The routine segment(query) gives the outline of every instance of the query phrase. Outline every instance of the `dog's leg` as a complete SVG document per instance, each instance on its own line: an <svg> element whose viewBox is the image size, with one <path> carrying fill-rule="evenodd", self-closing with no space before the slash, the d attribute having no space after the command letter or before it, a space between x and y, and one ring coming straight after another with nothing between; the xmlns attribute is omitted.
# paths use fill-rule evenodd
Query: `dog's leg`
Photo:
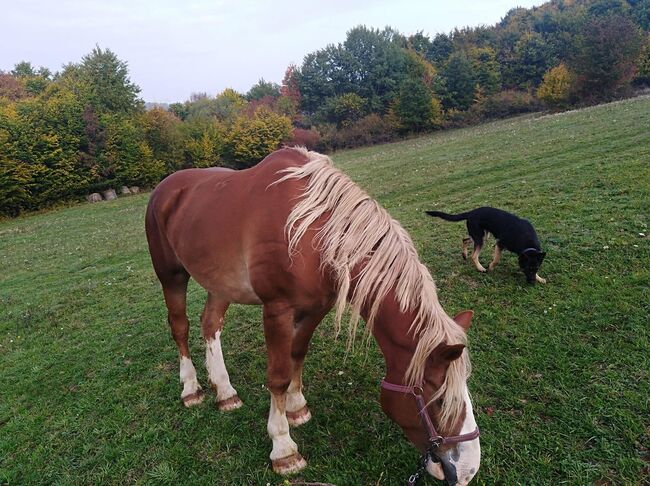
<svg viewBox="0 0 650 486"><path fill-rule="evenodd" d="M462 256L464 260L467 260L467 250L469 245L472 241L472 239L468 237L467 238L463 238L462 243Z"/></svg>
<svg viewBox="0 0 650 486"><path fill-rule="evenodd" d="M491 271L494 269L499 262L501 258L502 251L500 246L499 245L498 241L497 241L494 248L493 259L490 263L487 270Z"/></svg>
<svg viewBox="0 0 650 486"><path fill-rule="evenodd" d="M474 248L472 255L472 261L474 264L477 270L484 273L487 271L481 264L478 257L481 249L481 246L475 245Z"/></svg>
<svg viewBox="0 0 650 486"><path fill-rule="evenodd" d="M539 283L546 284L546 280L538 275L537 273L535 277L537 283Z"/></svg>

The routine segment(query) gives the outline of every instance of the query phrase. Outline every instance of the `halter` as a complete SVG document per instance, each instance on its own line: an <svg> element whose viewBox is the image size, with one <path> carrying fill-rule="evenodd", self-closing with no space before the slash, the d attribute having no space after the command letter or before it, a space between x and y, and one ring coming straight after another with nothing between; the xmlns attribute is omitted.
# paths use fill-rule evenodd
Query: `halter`
<svg viewBox="0 0 650 486"><path fill-rule="evenodd" d="M464 434L444 437L437 432L426 410L426 404L423 395L423 386L407 386L390 383L382 379L381 384L381 388L395 392L412 394L415 398L418 409L418 414L423 425L427 432L429 439L429 444L421 458L419 467L416 473L410 476L408 483L409 486L415 485L422 472L426 469L427 462L428 458L434 462L440 462L438 458L434 455L434 451L439 447L443 445L449 445L467 441L473 440L479 437L480 433L478 425L474 431Z"/></svg>

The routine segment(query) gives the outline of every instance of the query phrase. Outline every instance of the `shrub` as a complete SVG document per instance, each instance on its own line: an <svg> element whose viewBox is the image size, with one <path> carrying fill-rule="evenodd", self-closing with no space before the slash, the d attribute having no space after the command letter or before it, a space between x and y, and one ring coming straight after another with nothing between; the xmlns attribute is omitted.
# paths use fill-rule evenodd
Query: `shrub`
<svg viewBox="0 0 650 486"><path fill-rule="evenodd" d="M291 133L289 140L286 144L288 146L303 146L310 150L312 150L319 146L321 139L321 137L317 130L313 129L308 130L299 128L294 128Z"/></svg>
<svg viewBox="0 0 650 486"><path fill-rule="evenodd" d="M397 131L389 117L382 117L376 114L371 114L355 122L348 127L337 129L332 125L326 125L319 127L321 134L321 142L318 147L318 149L326 152L339 149L363 146L387 142L395 139L397 135Z"/></svg>
<svg viewBox="0 0 650 486"><path fill-rule="evenodd" d="M482 112L481 114L483 118L503 118L514 115L541 110L542 106L539 100L534 97L530 92L511 90L507 90L486 98L482 105Z"/></svg>

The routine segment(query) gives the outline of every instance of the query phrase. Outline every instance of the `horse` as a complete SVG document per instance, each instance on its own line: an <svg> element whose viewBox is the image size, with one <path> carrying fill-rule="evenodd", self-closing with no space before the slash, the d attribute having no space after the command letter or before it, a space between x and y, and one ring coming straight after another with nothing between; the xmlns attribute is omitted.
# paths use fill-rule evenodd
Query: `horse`
<svg viewBox="0 0 650 486"><path fill-rule="evenodd" d="M336 331L340 332L343 313L349 307L348 345L353 341L360 319L365 320L366 336L373 335L385 359L386 373L381 383L380 401L383 411L401 427L409 441L422 452L420 467L410 479L412 485L425 470L450 484L468 484L481 464L479 436L466 383L471 368L465 338L473 313L465 310L452 319L439 304L434 280L419 259L409 234L379 204L335 166L329 157L299 147L276 150L253 168L237 171L224 168L187 169L171 174L154 188L147 208L145 227L153 267L161 284L172 335L180 353L181 400L189 408L205 398L189 353L188 340L189 325L186 313L186 290L190 276L208 292L200 326L206 349L206 367L218 410L229 411L243 406L225 367L220 338L224 328L224 314L231 303L263 306L263 328L267 350L266 385L271 394L267 428L273 446L269 457L276 474L293 474L307 465L290 435L290 427L310 421L311 413L303 393L302 371L311 336L320 322L334 307Z"/></svg>

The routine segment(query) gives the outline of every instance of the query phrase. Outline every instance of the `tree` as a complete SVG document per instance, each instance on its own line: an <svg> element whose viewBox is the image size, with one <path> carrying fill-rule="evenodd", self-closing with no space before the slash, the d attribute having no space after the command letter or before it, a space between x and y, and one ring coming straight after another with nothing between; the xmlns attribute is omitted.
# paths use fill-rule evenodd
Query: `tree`
<svg viewBox="0 0 650 486"><path fill-rule="evenodd" d="M438 67L442 67L452 53L454 49L454 45L451 36L443 33L440 33L435 36L431 43L426 56L428 60Z"/></svg>
<svg viewBox="0 0 650 486"><path fill-rule="evenodd" d="M587 13L592 16L624 15L629 11L629 6L625 0L593 0L588 4Z"/></svg>
<svg viewBox="0 0 650 486"><path fill-rule="evenodd" d="M549 47L548 46L541 35L536 33L524 33L516 43L514 49L514 57L510 73L510 81L515 87L527 89L535 87L539 85L545 72L558 61L552 57Z"/></svg>
<svg viewBox="0 0 650 486"><path fill-rule="evenodd" d="M572 69L576 72L578 79L578 91L583 98L592 100L603 99L610 97L629 85L636 72L636 66L642 46L642 38L638 28L629 18L617 15L591 18L585 24L577 40L576 53L571 62Z"/></svg>
<svg viewBox="0 0 650 486"><path fill-rule="evenodd" d="M173 114L161 108L155 108L144 113L139 121L143 128L144 135L144 139L151 150L153 159L160 161L164 164L166 173L170 173L183 167L182 142L180 128L181 121Z"/></svg>
<svg viewBox="0 0 650 486"><path fill-rule="evenodd" d="M231 155L235 162L235 166L241 168L253 165L278 148L283 141L288 139L292 128L290 120L284 116L274 113L265 107L260 107L252 118L241 116L237 118L231 130L229 143Z"/></svg>
<svg viewBox="0 0 650 486"><path fill-rule="evenodd" d="M431 48L432 43L428 37L422 31L418 31L416 34L412 35L408 38L408 46L420 55L425 58Z"/></svg>
<svg viewBox="0 0 650 486"><path fill-rule="evenodd" d="M19 80L15 75L0 72L0 99L3 98L10 101L16 101L29 95Z"/></svg>
<svg viewBox="0 0 650 486"><path fill-rule="evenodd" d="M650 0L635 0L628 2L633 5L633 8L631 14L637 24L646 32L650 30Z"/></svg>
<svg viewBox="0 0 650 486"><path fill-rule="evenodd" d="M643 45L642 50L637 63L637 73L634 81L637 84L646 85L650 84L650 33L648 33L645 38L645 41Z"/></svg>
<svg viewBox="0 0 650 486"><path fill-rule="evenodd" d="M551 106L564 106L568 104L575 89L575 75L571 73L564 63L561 63L544 74L543 81L537 92L538 98Z"/></svg>
<svg viewBox="0 0 650 486"><path fill-rule="evenodd" d="M440 80L435 90L440 93L442 103L446 110L452 109L463 110L469 109L473 101L476 82L476 77L471 60L462 52L456 52L450 56L440 74Z"/></svg>
<svg viewBox="0 0 650 486"><path fill-rule="evenodd" d="M108 49L103 50L97 45L91 53L83 57L81 64L70 64L64 67L62 75L62 82L84 99L84 104L90 104L97 113L132 113L142 110L143 102L138 96L140 88L130 81L126 62L119 60L115 54Z"/></svg>
<svg viewBox="0 0 650 486"><path fill-rule="evenodd" d="M474 48L470 50L470 54L472 61L473 68L476 78L476 82L486 96L490 96L501 90L501 76L498 62L496 58L496 53L492 48L486 47Z"/></svg>
<svg viewBox="0 0 650 486"><path fill-rule="evenodd" d="M250 88L250 90L246 93L245 98L250 101L253 100L258 100L265 97L269 97L276 98L280 96L280 87L275 83L265 81L262 77L258 82Z"/></svg>
<svg viewBox="0 0 650 486"><path fill-rule="evenodd" d="M14 66L14 68L10 73L16 77L31 77L36 76L37 73L31 63L26 61L21 61Z"/></svg>
<svg viewBox="0 0 650 486"><path fill-rule="evenodd" d="M182 124L181 129L182 143L184 154L184 167L208 167L222 165L222 160L226 147L226 131L223 125L217 119L203 118L190 118Z"/></svg>
<svg viewBox="0 0 650 486"><path fill-rule="evenodd" d="M345 126L361 118L365 113L365 108L367 103L365 99L354 93L347 93L330 98L326 102L322 110L322 116L326 121L336 123L340 126Z"/></svg>
<svg viewBox="0 0 650 486"><path fill-rule="evenodd" d="M226 88L225 90L218 94L215 100L215 115L221 120L230 123L245 109L247 103L244 97L231 88Z"/></svg>
<svg viewBox="0 0 650 486"><path fill-rule="evenodd" d="M402 85L395 107L395 114L397 115L402 132L419 132L430 128L434 119L434 107L431 93L427 88L421 79L408 78Z"/></svg>

